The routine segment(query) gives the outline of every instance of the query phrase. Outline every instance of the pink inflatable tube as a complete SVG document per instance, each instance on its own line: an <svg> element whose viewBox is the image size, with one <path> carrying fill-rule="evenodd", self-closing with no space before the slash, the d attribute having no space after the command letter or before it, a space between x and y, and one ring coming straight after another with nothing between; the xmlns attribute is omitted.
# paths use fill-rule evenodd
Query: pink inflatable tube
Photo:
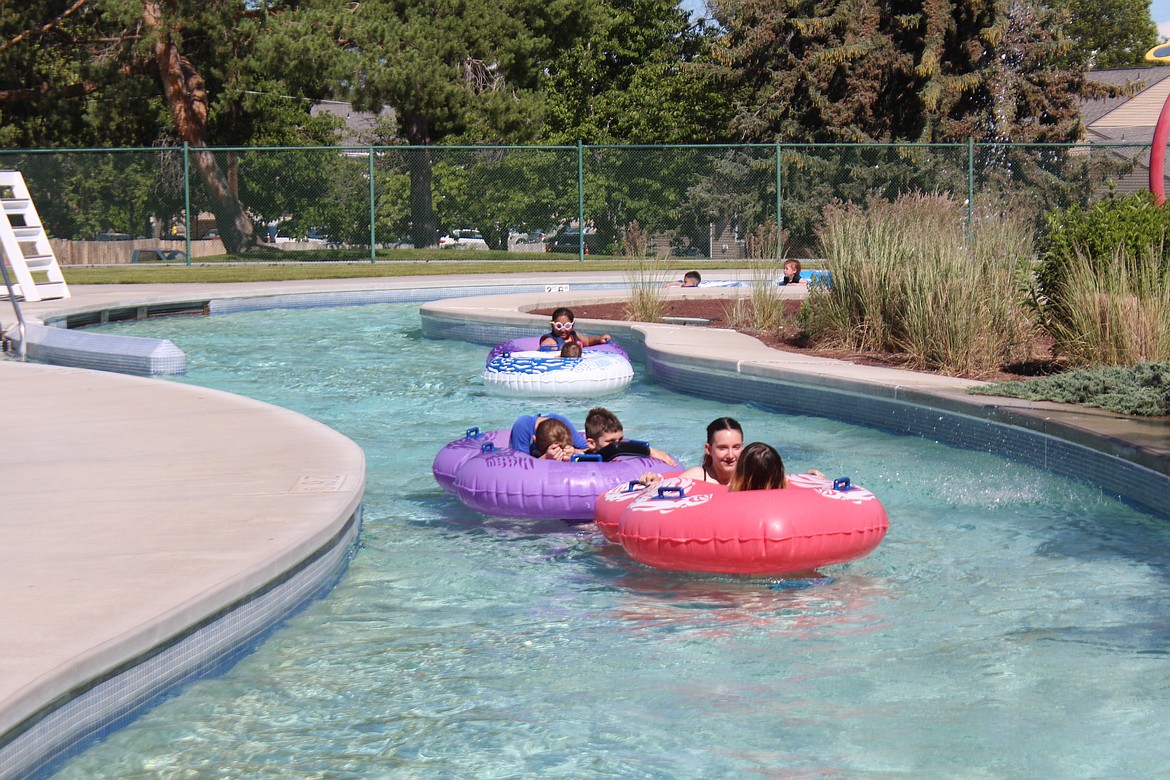
<svg viewBox="0 0 1170 780"><path fill-rule="evenodd" d="M598 494L616 485L627 483L647 471L661 471L667 466L660 461L646 457L623 457L610 462L593 461L565 462L537 459L507 447L511 431L501 430L484 433L472 428L465 438L450 443L436 456L432 470L439 484L456 495L471 509L495 516L537 519L592 520Z"/></svg>
<svg viewBox="0 0 1170 780"><path fill-rule="evenodd" d="M598 497L594 520L607 538L620 543L635 560L647 565L671 570L754 575L779 575L805 572L819 567L854 560L872 552L885 537L889 523L884 507L871 492L850 484L847 478L832 480L803 474L790 477L788 490L728 492L724 486L678 478L667 478L654 489L635 491L628 484L617 486Z"/></svg>

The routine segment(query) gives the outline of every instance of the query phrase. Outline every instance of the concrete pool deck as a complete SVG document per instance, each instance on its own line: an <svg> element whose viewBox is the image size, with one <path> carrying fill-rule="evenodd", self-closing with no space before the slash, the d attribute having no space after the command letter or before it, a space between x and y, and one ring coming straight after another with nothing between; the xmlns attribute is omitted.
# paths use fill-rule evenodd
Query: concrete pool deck
<svg viewBox="0 0 1170 780"><path fill-rule="evenodd" d="M0 505L0 749L0 777L19 776L69 746L69 727L51 721L85 693L100 701L66 717L108 728L130 713L103 689L145 662L183 669L163 651L207 652L211 669L240 647L192 650L187 643L201 629L234 619L238 607L258 595L276 593L302 574L305 582L281 604L264 609L278 620L334 581L356 537L364 478L364 455L349 439L301 415L240 397L179 383L0 359L0 389L7 411ZM703 393L732 383L756 394L764 381L810 388L813 393L863 407L906 406L933 415L979 419L999 429L1026 429L1031 436L1074 446L1129 465L1121 480L1139 474L1154 481L1151 494L1165 496L1170 477L1170 425L1090 409L964 394L969 381L779 352L732 331L683 326L606 323L614 337L632 345L659 382ZM424 333L433 336L479 332L488 341L510 330L530 331L544 321L520 310L624 298L624 293L574 287L624 281L620 272L573 274L520 274L501 277L448 276L215 285L74 286L71 299L22 304L26 319L40 321L161 304L231 299L279 306L289 296L341 297L399 290L446 299L423 306ZM268 626L261 615L249 626L215 630L241 638L244 645ZM0 330L15 323L10 304L0 303ZM728 287L669 294L726 297ZM505 293L491 297L449 297L453 291L486 291ZM548 291L516 293L519 285ZM697 385L687 371L703 376Z"/></svg>

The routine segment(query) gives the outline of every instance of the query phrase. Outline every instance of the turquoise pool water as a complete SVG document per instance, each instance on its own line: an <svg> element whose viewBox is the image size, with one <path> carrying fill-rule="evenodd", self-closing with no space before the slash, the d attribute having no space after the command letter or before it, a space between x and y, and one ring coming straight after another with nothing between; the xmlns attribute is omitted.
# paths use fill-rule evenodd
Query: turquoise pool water
<svg viewBox="0 0 1170 780"><path fill-rule="evenodd" d="M777 444L790 467L848 476L881 496L892 520L888 537L871 557L800 580L749 580L673 574L639 567L588 529L479 516L439 489L429 474L434 452L469 426L504 427L533 404L485 396L479 378L486 347L422 338L416 305L259 313L121 324L106 331L170 338L188 353L191 381L295 408L348 434L366 450L369 472L362 546L341 583L220 677L198 682L63 766L58 777L580 778L1149 777L1165 773L1170 715L1170 528L1093 489L1001 458L828 421L682 397L641 381L604 403L622 418L628 433L696 463L705 422L724 413L740 418L750 438ZM592 404L575 403L562 410L578 420Z"/></svg>

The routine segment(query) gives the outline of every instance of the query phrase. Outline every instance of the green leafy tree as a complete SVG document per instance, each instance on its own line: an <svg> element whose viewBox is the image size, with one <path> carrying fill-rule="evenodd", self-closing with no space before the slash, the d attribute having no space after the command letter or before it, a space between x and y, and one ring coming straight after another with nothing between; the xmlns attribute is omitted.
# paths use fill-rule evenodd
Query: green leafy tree
<svg viewBox="0 0 1170 780"><path fill-rule="evenodd" d="M134 77L133 64L122 58L124 31L119 22L108 20L92 0L29 0L0 4L0 143L7 147L42 148L62 146L96 146L133 144L142 138L155 138L158 130L158 89L147 80ZM120 110L113 110L111 103L118 103Z"/></svg>
<svg viewBox="0 0 1170 780"><path fill-rule="evenodd" d="M1053 0L1052 7L1066 13L1065 31L1074 42L1071 52L1076 61L1083 62L1093 69L1121 68L1147 65L1143 55L1158 43L1157 28L1150 16L1149 3L1145 0Z"/></svg>
<svg viewBox="0 0 1170 780"><path fill-rule="evenodd" d="M462 149L434 150L442 159L436 165L436 197L440 219L450 228L473 225L480 229L490 249L506 249L510 233L546 229L563 221L577 210L576 151L567 149L527 147L468 150Z"/></svg>
<svg viewBox="0 0 1170 780"><path fill-rule="evenodd" d="M210 146L327 140L332 129L328 122L311 120L308 110L312 98L326 94L323 68L295 67L278 56L298 2L273 2L261 6L242 0L33 0L23 4L8 3L0 7L0 96L0 143L28 147L174 146L185 142L191 149L190 163L201 179L195 199L215 213L220 233L229 249L247 249L255 240L251 215L237 197L232 161L203 150ZM287 99L288 94L304 97L303 101Z"/></svg>
<svg viewBox="0 0 1170 780"><path fill-rule="evenodd" d="M497 2L445 0L424 4L404 2L364 2L349 11L347 0L332 0L336 16L341 22L334 39L347 58L348 84L356 106L376 111L387 105L394 109L396 136L413 147L407 156L411 182L412 239L418 247L436 244L439 226L433 203L432 156L428 146L443 142L493 143L530 138L541 117L541 102L535 92L532 54L538 43L525 19L540 8L527 0Z"/></svg>
<svg viewBox="0 0 1170 780"><path fill-rule="evenodd" d="M1081 166L1071 153L1038 147L1026 149L1009 145L1075 142L1083 131L1079 109L1082 100L1114 93L1111 88L1089 83L1060 22L1066 17L1035 0L827 0L715 0L711 5L727 33L717 51L718 67L735 91L734 132L747 141L791 143L976 143L975 181L978 192L1000 192L1025 180L1037 191L1051 195L1050 207L1072 192L1065 175ZM870 194L889 199L914 191L943 191L966 197L966 149L955 155L890 146L851 151L788 149L784 155L785 200L800 199L784 209L783 226L794 231L803 243L824 205L834 200L862 203Z"/></svg>
<svg viewBox="0 0 1170 780"><path fill-rule="evenodd" d="M559 20L558 34L550 38L542 88L549 105L544 139L554 143L633 144L670 144L726 141L730 102L709 62L717 31L691 21L673 0L619 0L615 2L583 2Z"/></svg>

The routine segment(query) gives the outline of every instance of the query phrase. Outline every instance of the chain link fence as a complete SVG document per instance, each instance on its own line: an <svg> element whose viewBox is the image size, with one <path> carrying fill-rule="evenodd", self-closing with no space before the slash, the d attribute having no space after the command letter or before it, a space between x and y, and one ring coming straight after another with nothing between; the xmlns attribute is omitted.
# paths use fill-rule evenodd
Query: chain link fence
<svg viewBox="0 0 1170 780"><path fill-rule="evenodd" d="M1087 204L1112 192L1125 194L1147 188L1149 148L1140 144L1030 145L946 144L477 147L298 147L0 150L0 169L21 170L62 264L126 263L138 259L195 258L239 252L269 260L375 260L381 257L409 258L405 250L442 247L605 256L623 254L623 238L635 223L653 252L665 256L724 259L816 256L818 228L827 205L893 198L912 192L946 193L967 204L967 231L977 230L981 219L1008 212L1032 220L1040 229L1051 210Z"/></svg>

